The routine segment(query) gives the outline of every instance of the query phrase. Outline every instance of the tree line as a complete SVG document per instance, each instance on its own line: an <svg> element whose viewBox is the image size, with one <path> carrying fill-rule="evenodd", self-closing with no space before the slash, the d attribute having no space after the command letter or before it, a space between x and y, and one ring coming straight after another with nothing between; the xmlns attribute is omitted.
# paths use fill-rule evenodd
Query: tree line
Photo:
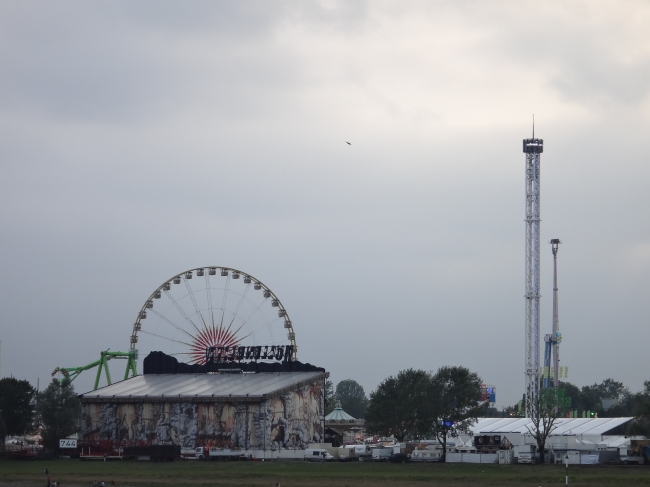
<svg viewBox="0 0 650 487"><path fill-rule="evenodd" d="M21 436L40 431L43 444L47 449L57 450L59 440L77 432L81 411L81 405L69 380L62 383L54 379L43 392L37 392L28 381L11 378L2 378L0 382L0 435L1 445L4 449L6 436Z"/></svg>
<svg viewBox="0 0 650 487"><path fill-rule="evenodd" d="M360 384L350 379L338 384L334 394L330 382L328 408L333 400L339 402L344 410L354 417L364 417L365 427L368 433L384 436L392 436L399 441L407 439L437 438L442 445L444 462L446 454L447 437L455 437L462 433L467 433L482 409L480 401L481 393L481 380L479 376L463 367L449 367L445 366L434 373L421 370L409 369L401 371L395 376L391 376L383 380L367 399ZM360 411L365 408L362 415L356 416L351 411Z"/></svg>
<svg viewBox="0 0 650 487"><path fill-rule="evenodd" d="M632 392L621 382L608 378L599 383L580 387L568 382L559 382L559 388L564 390L564 395L571 398L571 405L567 409L575 411L581 416L583 412L590 417L633 417L637 419L628 425L626 434L650 436L650 381L645 381L643 390L636 392ZM516 416L521 406L516 405L506 408L500 412L492 409L486 413L490 416L497 417Z"/></svg>
<svg viewBox="0 0 650 487"><path fill-rule="evenodd" d="M395 376L388 377L367 397L361 385L351 379L340 382L335 389L329 380L326 385L327 413L331 412L337 403L354 418L364 418L367 433L385 436L394 436L398 441L437 438L446 454L446 438L469 432L469 428L478 417L506 417L519 415L518 406L508 407L500 411L478 401L481 396L481 381L478 375L463 367L442 367L435 373L411 369L401 371ZM632 393L623 383L610 379L580 388L568 382L562 382L559 387L563 389L565 396L571 398L570 410L591 411L590 417L636 417L627 426L626 433L650 436L650 381L645 381L643 391ZM539 424L532 424L530 431L542 452L547 437L554 429L557 421L564 413L555 408L552 399L540 394L539 403L534 405Z"/></svg>
<svg viewBox="0 0 650 487"><path fill-rule="evenodd" d="M367 433L394 437L400 442L406 439L437 438L445 448L447 438L466 432L477 417L505 417L517 414L517 406L498 411L479 402L481 393L479 376L463 367L441 367L436 373L412 369L403 370L396 375L384 379L368 397L361 385L350 378L339 382L335 389L332 382L327 381L325 391L327 415L338 403L351 417L364 418ZM81 406L70 381L53 381L43 392L37 393L28 381L11 378L0 379L0 441L3 448L5 436L20 436L40 430L44 446L54 450L58 447L58 440L77 432ZM559 385L572 400L571 409L590 411L599 417L636 417L627 427L626 433L650 436L650 381L645 381L643 391L633 393L620 382L610 379L581 388L564 381ZM605 407L605 399L612 399L613 405ZM555 416L547 413L540 416ZM545 410L550 408L539 406Z"/></svg>

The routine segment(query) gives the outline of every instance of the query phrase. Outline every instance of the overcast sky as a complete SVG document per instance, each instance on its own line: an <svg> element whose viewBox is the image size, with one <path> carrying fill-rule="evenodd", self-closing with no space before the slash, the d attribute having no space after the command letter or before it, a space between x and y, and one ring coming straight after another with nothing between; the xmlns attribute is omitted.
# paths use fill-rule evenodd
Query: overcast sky
<svg viewBox="0 0 650 487"><path fill-rule="evenodd" d="M515 403L524 392L524 157L521 140L531 135L531 117L535 113L535 135L546 141L541 163L542 335L551 330L552 270L551 238L563 239L559 254L561 364L569 367L569 381L581 386L612 377L637 392L650 377L647 370L650 257L648 132L650 127L650 3L643 1L436 1L60 2L16 0L0 3L0 306L1 374L46 385L55 366L80 366L98 359L101 349L126 350L136 314L151 292L170 276L193 267L216 265L238 268L264 281L280 298L292 317L302 360L327 368L334 382L353 377L370 392L386 377L408 367L434 370L443 365L464 365L497 388L497 407ZM79 392L91 389L94 372L87 372L74 383ZM123 375L123 363L112 363L113 376Z"/></svg>

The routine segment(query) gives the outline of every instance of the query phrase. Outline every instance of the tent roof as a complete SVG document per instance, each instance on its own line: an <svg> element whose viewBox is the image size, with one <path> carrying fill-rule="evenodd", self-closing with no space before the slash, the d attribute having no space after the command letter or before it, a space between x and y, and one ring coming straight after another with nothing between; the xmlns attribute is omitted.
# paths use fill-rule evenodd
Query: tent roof
<svg viewBox="0 0 650 487"><path fill-rule="evenodd" d="M556 423L557 427L550 436L602 435L615 428L634 419L630 417L622 417L620 418L558 418ZM528 433L527 425L532 428L532 422L527 418L479 418L477 422L470 428L474 435L504 434L511 433Z"/></svg>
<svg viewBox="0 0 650 487"><path fill-rule="evenodd" d="M166 402L231 401L262 401L268 396L272 396L285 390L306 383L310 383L325 376L325 372L280 372L278 373L262 373L240 374L229 373L205 374L155 374L141 375L80 395L82 402Z"/></svg>

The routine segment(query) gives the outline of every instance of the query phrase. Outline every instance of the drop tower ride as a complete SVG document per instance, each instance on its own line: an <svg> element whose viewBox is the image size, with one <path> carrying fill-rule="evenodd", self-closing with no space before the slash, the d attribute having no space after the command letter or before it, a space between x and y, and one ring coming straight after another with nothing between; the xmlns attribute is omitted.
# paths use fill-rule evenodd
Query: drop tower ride
<svg viewBox="0 0 650 487"><path fill-rule="evenodd" d="M526 379L525 404L526 417L532 417L534 403L537 396L539 385L540 305L540 198L540 156L543 151L543 139L534 139L534 125L533 127L533 138L523 140L523 151L526 156L526 196L525 205L526 209L525 286L525 375Z"/></svg>

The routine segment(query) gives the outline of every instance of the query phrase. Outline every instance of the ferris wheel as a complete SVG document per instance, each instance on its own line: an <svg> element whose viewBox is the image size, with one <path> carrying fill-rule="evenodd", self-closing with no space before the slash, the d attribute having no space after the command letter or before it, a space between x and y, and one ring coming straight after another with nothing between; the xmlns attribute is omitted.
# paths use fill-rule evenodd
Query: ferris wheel
<svg viewBox="0 0 650 487"><path fill-rule="evenodd" d="M297 349L294 330L289 315L277 296L258 279L244 272L229 267L211 266L192 269L178 274L161 284L147 299L139 312L130 337L130 352L137 356L138 351L162 351L177 358L181 363L204 364L206 359L206 349L213 347L250 346L279 346L292 345L293 353L292 360L296 360Z"/></svg>

